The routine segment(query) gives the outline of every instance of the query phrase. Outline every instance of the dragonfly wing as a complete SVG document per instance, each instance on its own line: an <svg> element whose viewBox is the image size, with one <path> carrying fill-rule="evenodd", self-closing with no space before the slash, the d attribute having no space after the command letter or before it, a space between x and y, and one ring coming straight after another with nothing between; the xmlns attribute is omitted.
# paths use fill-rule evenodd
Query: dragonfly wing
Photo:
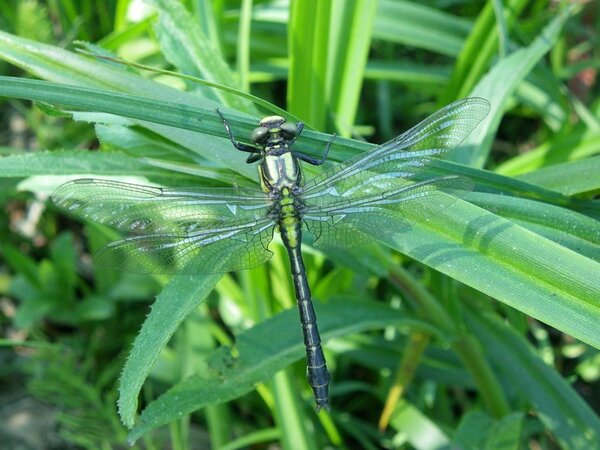
<svg viewBox="0 0 600 450"><path fill-rule="evenodd" d="M340 195L336 189L326 189L316 196L306 199L303 218L310 232L317 238L315 245L322 248L333 247L349 248L367 243L375 239L398 234L408 229L411 223L423 221L451 205L458 198L473 190L474 183L467 178L452 175L419 181L398 177L393 173L384 174L371 172L357 174L353 189L346 191L347 195ZM353 178L347 178L344 183L353 182Z"/></svg>
<svg viewBox="0 0 600 450"><path fill-rule="evenodd" d="M231 188L165 188L132 184L109 180L91 179L80 179L63 184L53 193L52 198L56 205L80 217L108 225L131 234L164 233L168 234L185 235L204 228L236 221L264 218L271 205L266 194L258 190Z"/></svg>
<svg viewBox="0 0 600 450"><path fill-rule="evenodd" d="M470 180L457 176L434 177L428 166L432 158L443 155L460 144L488 113L490 106L486 100L478 98L467 98L453 103L443 108L400 136L372 150L335 167L303 185L303 199L305 203L303 218L309 229L317 238L315 245L323 247L351 247L368 242L376 238L399 233L408 228L412 223L424 220L453 203L457 196L461 196L473 189L473 184Z"/></svg>
<svg viewBox="0 0 600 450"><path fill-rule="evenodd" d="M100 249L94 257L94 263L98 266L133 273L177 274L184 275L213 274L253 268L265 263L273 254L267 248L273 236L274 224L269 218L245 222L239 222L182 235L168 234L152 234L133 236L111 243Z"/></svg>
<svg viewBox="0 0 600 450"><path fill-rule="evenodd" d="M467 98L455 102L441 109L398 137L366 153L357 156L308 181L304 186L305 195L318 195L329 188L336 188L342 196L345 190L352 189L356 182L362 183L373 175L369 172L387 173L399 177L423 180L428 177L427 164L432 157L441 156L458 146L488 114L490 106L486 99L479 98Z"/></svg>

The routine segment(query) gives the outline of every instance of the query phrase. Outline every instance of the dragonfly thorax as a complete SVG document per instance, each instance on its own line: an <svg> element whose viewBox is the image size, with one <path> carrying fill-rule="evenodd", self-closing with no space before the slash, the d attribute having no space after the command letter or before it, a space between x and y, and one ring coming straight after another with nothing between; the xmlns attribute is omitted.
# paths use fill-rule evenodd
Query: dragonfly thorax
<svg viewBox="0 0 600 450"><path fill-rule="evenodd" d="M265 154L259 166L259 171L262 187L265 192L279 192L286 188L295 193L301 182L301 171L299 163L296 157L289 151L285 151L280 154L274 152Z"/></svg>

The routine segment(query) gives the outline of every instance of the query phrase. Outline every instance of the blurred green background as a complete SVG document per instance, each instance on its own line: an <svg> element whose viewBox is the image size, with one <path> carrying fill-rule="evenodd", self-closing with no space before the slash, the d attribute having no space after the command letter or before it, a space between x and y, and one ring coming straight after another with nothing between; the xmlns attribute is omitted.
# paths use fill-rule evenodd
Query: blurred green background
<svg viewBox="0 0 600 450"><path fill-rule="evenodd" d="M2 3L0 10L0 311L0 448L128 448L222 449L445 449L600 449L598 380L600 376L600 137L600 18L598 2L407 0L260 1L194 0L26 0ZM169 186L227 186L256 184L256 170L229 144L214 109L226 112L238 138L247 137L259 118L281 108L308 125L295 147L318 158L332 131L339 134L330 154L330 165L397 136L444 105L467 96L485 97L493 106L488 117L438 169L443 173L461 173L476 182L475 192L434 218L384 242L345 252L322 253L304 246L307 268L332 377L332 410L316 414L306 381L302 342L285 252L274 242L275 258L262 268L218 277L139 276L95 269L91 255L118 235L114 230L77 220L51 204L49 193L69 179L93 176ZM306 167L307 179L321 170Z"/></svg>

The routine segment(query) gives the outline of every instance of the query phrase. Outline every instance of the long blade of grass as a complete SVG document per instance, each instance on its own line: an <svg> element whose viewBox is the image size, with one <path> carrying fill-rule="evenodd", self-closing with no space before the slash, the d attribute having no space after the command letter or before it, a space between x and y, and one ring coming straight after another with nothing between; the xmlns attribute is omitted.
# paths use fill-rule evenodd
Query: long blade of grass
<svg viewBox="0 0 600 450"><path fill-rule="evenodd" d="M99 88L128 93L160 101L180 102L195 105L212 104L215 108L218 104L186 93L151 80L143 78L121 67L93 60L55 46L48 45L15 36L0 30L0 58L17 66L41 78L59 83L90 88Z"/></svg>
<svg viewBox="0 0 600 450"><path fill-rule="evenodd" d="M250 177L255 177L254 168L243 163L244 157L225 140L222 124L215 113L211 102L205 105L191 106L185 103L175 103L164 100L160 102L150 99L113 92L58 84L34 80L0 76L0 96L22 98L55 104L64 107L105 112L170 126L177 128L169 129L174 133L182 133L187 130L203 133L200 140L197 132L185 136L184 145L207 158L221 162L224 166ZM441 175L454 173L464 175L476 181L479 189L484 189L490 192L508 193L571 207L577 207L577 203L565 195L524 182L445 161L437 161L435 165ZM338 137L331 153L331 160L339 161L376 147L372 144ZM321 156L324 144L330 139L329 135L305 130L302 135L301 143L303 152L317 156ZM226 116L238 136L248 136L255 125L254 121L233 113ZM189 100L186 96L181 99ZM164 133L165 129L158 129Z"/></svg>
<svg viewBox="0 0 600 450"><path fill-rule="evenodd" d="M369 0L347 0L333 2L331 33L331 38L329 43L327 91L333 115L333 121L336 125L335 129L340 131L344 136L351 136L360 96L366 62L371 42L371 35L378 2Z"/></svg>
<svg viewBox="0 0 600 450"><path fill-rule="evenodd" d="M572 8L564 8L544 29L531 45L516 51L496 64L492 69L476 86L471 95L486 98L492 105L490 114L484 120L463 142L462 146L470 146L477 150L472 152L453 152L451 158L457 162L482 168L487 159L495 134L503 114L503 107L508 98L522 80L526 77L545 54L549 51L556 40L563 25L570 16Z"/></svg>
<svg viewBox="0 0 600 450"><path fill-rule="evenodd" d="M558 440L563 448L576 449L597 449L600 441L600 419L565 380L542 360L521 336L495 316L477 311L467 310L469 328L474 332L485 347L497 370L519 390L519 394L533 404L539 419Z"/></svg>
<svg viewBox="0 0 600 450"><path fill-rule="evenodd" d="M47 102L67 108L105 112L122 116L143 120L144 126L206 157L233 169L237 167L239 172L249 176L255 176L255 168L244 163L245 157L233 148L225 137L223 125L215 111L218 105L208 100L201 99L190 101L192 95L184 93L173 101L165 99L159 101L155 99L128 95L123 93L58 84L26 79L0 76L0 96L14 97ZM330 139L329 135L306 130L302 134L302 150L307 153L320 156L325 143ZM247 137L256 126L256 120L241 116L236 112L223 111L237 136ZM345 151L343 146L336 153L337 159L355 154L355 150ZM350 140L342 140L357 149L366 145ZM185 130L202 132L205 136L199 141L197 133L191 133ZM166 125L170 127L152 127L149 122Z"/></svg>
<svg viewBox="0 0 600 450"><path fill-rule="evenodd" d="M328 100L326 87L327 79L328 42L330 31L330 22L332 2L324 2L316 0L295 0L292 4L289 27L289 72L287 96L288 108L293 114L311 123L318 129L324 129L328 115L331 110Z"/></svg>
<svg viewBox="0 0 600 450"><path fill-rule="evenodd" d="M84 152L68 150L56 150L50 152L42 151L31 153L22 153L4 156L0 160L0 178L23 178L38 175L47 175L95 174L132 176L137 175L141 176L165 174L167 172L140 163L139 159L119 152L104 153L94 152Z"/></svg>
<svg viewBox="0 0 600 450"><path fill-rule="evenodd" d="M494 56L498 45L498 30L495 26L493 3L488 1L480 14L460 52L455 64L455 68L448 84L444 95L440 100L440 106L468 95L489 67L489 63ZM505 10L507 14L506 25L511 26L528 2L524 0L507 0Z"/></svg>
<svg viewBox="0 0 600 450"><path fill-rule="evenodd" d="M182 3L174 0L146 0L158 9L160 20L155 26L163 54L181 72L202 78L212 82L242 90L240 83L228 66L218 48L216 48L207 36L200 28L198 23L186 9ZM214 100L238 110L256 115L256 111L250 103L240 97L220 91L209 91L204 94Z"/></svg>
<svg viewBox="0 0 600 450"><path fill-rule="evenodd" d="M458 202L443 213L434 215L426 222L415 224L410 230L394 239L384 240L387 244L445 274L585 342L600 348L600 264L546 239L498 216L489 213L465 202Z"/></svg>
<svg viewBox="0 0 600 450"><path fill-rule="evenodd" d="M148 316L135 340L120 377L120 396L118 400L119 413L124 424L129 428L134 426L138 395L147 376L161 351L182 321L186 318L213 289L220 276L186 277L182 276L174 277L158 296Z"/></svg>
<svg viewBox="0 0 600 450"><path fill-rule="evenodd" d="M252 11L252 0L242 0L242 5L240 13L240 18L238 30L238 35L236 59L237 72L241 89L248 92L250 88L248 78L249 78L250 56L250 38Z"/></svg>
<svg viewBox="0 0 600 450"><path fill-rule="evenodd" d="M152 72L175 77L226 92L245 98L262 107L274 113L282 116L291 121L297 121L300 120L283 109L261 98L243 91L222 84L209 81L205 79L168 70L151 67L143 64L127 61L117 58L86 51L80 50L77 52L83 54L104 60Z"/></svg>
<svg viewBox="0 0 600 450"><path fill-rule="evenodd" d="M563 193L567 195L573 195L600 190L600 156L593 156L581 160L573 161L557 164L527 173L518 178L528 182L537 184Z"/></svg>
<svg viewBox="0 0 600 450"><path fill-rule="evenodd" d="M581 159L597 154L600 143L600 132L584 128L578 127L566 136L558 137L549 142L545 142L538 147L508 160L497 167L497 172L507 175L517 175L527 173L548 165L560 163L572 160ZM590 180L598 179L596 177L591 177ZM586 158L581 164L585 164ZM584 181L583 178L578 181Z"/></svg>
<svg viewBox="0 0 600 450"><path fill-rule="evenodd" d="M564 208L537 201L500 195L473 193L467 197L470 201L485 209L521 225L548 239L587 257L600 262L600 225L598 221L583 214ZM600 208L600 203L596 202L591 204Z"/></svg>
<svg viewBox="0 0 600 450"><path fill-rule="evenodd" d="M472 25L469 21L452 15L430 6L411 1L399 0L380 0L373 30L374 39L387 41L413 47L429 50L443 55L454 56L459 53Z"/></svg>

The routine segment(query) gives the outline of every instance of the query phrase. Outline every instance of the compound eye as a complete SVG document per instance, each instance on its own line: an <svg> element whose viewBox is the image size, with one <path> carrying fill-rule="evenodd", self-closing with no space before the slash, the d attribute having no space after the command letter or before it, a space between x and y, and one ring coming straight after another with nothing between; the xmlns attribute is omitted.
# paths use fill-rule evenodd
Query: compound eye
<svg viewBox="0 0 600 450"><path fill-rule="evenodd" d="M282 135L286 139L291 139L297 136L297 128L295 124L287 122L285 122L280 126Z"/></svg>
<svg viewBox="0 0 600 450"><path fill-rule="evenodd" d="M269 129L265 127L257 127L252 131L251 136L251 141L256 144L263 144L266 142L269 131Z"/></svg>

